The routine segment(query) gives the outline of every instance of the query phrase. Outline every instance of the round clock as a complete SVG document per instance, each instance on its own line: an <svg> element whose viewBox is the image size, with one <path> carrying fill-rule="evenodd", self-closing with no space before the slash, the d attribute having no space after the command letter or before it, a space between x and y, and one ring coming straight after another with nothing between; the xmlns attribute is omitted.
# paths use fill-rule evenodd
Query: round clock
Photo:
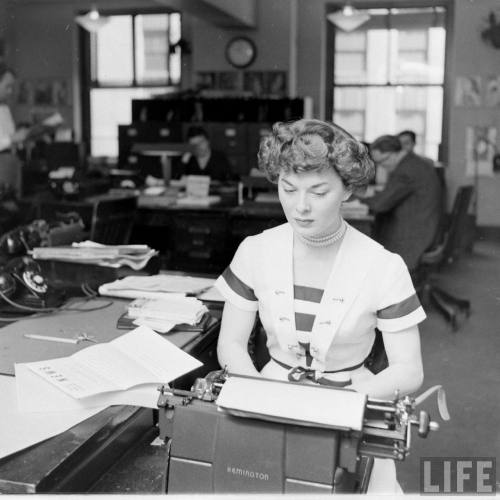
<svg viewBox="0 0 500 500"><path fill-rule="evenodd" d="M245 37L235 37L228 42L225 53L227 59L230 64L237 68L243 68L247 67L253 63L256 57L257 50L253 41Z"/></svg>

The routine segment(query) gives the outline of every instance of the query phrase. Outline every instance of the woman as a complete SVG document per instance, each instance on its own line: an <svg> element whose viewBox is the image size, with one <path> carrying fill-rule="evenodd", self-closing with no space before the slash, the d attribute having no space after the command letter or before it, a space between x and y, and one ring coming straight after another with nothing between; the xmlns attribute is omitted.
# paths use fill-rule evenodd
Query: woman
<svg viewBox="0 0 500 500"><path fill-rule="evenodd" d="M418 325L425 317L403 260L349 225L341 218L341 204L349 198L354 190L365 187L373 173L373 165L366 148L338 126L317 120L301 120L288 124L276 123L271 136L263 139L259 153L259 166L271 181L277 182L279 197L288 223L247 238L239 247L230 265L217 281L217 287L226 299L218 346L219 363L233 373L346 387L365 393L374 398L392 398L397 389L403 394L415 391L423 381ZM268 337L267 344L271 359L259 373L251 362L247 347L257 311ZM397 492L394 463L389 460L377 460L368 492ZM363 366L374 342L375 328L381 330L389 363L387 368L375 375Z"/></svg>

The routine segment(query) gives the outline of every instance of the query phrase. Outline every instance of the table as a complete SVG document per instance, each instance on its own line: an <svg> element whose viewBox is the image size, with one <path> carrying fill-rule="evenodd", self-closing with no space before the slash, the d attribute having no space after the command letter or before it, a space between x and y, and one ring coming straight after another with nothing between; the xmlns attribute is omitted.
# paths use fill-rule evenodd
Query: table
<svg viewBox="0 0 500 500"><path fill-rule="evenodd" d="M154 425L154 413L151 409L120 405L109 407L59 435L0 460L0 493L83 492L91 490L102 475L123 458L127 451L144 442L150 442L157 431ZM111 340L125 332L116 328L116 322L128 301L115 300L111 307L95 312L67 314L63 317L55 315L35 320L23 320L3 328L0 337L0 373L5 377L13 374L13 361L24 362L68 355L86 346L81 344L45 343L41 342L38 350L27 350L23 334L41 328L45 331L55 328L81 328L101 336L100 341ZM204 366L174 381L176 387L189 388L196 377L218 368L215 350L220 321L216 320L203 332L181 332L170 334L168 339L203 362ZM136 478L139 484L142 478Z"/></svg>
<svg viewBox="0 0 500 500"><path fill-rule="evenodd" d="M161 267L174 270L179 270L218 273L222 272L230 262L240 242L246 237L286 222L281 206L275 203L253 202L238 206L230 205L216 205L204 208L197 207L155 206L148 207L139 203L138 215L131 236L131 242L147 244L159 251L162 257ZM370 235L373 222L373 215L346 218L348 222L363 233Z"/></svg>

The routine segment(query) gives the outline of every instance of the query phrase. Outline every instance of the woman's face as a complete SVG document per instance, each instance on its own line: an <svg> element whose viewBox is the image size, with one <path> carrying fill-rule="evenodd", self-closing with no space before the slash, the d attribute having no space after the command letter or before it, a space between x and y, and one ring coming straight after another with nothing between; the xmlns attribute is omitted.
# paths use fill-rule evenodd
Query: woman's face
<svg viewBox="0 0 500 500"><path fill-rule="evenodd" d="M285 215L295 232L303 235L316 237L328 235L335 231L339 227L340 219L340 209L342 202L349 198L351 191L345 187L339 175L331 168L326 168L319 171L312 171L295 173L281 171L278 181L278 193Z"/></svg>

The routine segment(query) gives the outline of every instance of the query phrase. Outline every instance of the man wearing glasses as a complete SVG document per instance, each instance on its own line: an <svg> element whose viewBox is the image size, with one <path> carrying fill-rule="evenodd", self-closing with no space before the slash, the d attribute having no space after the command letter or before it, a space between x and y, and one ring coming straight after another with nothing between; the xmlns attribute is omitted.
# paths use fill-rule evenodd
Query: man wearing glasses
<svg viewBox="0 0 500 500"><path fill-rule="evenodd" d="M433 243L437 235L442 215L442 192L440 180L433 166L427 159L402 149L399 137L390 135L385 135L376 139L370 146L371 156L377 166L386 169L388 176L385 188L373 196L361 199L376 216L374 238L391 251L399 254L405 261L410 271L415 269L421 256Z"/></svg>

